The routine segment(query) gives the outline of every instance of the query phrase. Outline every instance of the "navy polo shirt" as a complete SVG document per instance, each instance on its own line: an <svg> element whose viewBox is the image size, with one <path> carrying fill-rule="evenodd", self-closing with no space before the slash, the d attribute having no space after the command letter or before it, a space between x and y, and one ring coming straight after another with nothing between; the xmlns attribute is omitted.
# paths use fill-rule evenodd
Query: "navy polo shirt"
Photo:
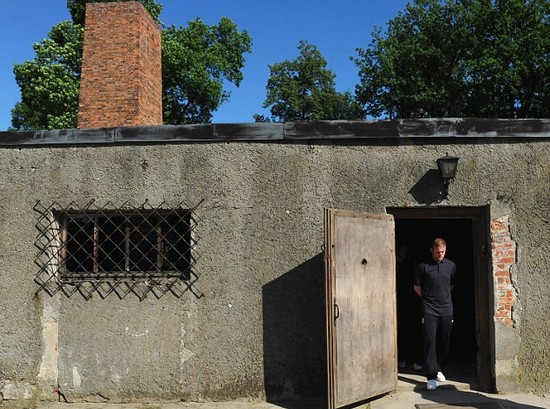
<svg viewBox="0 0 550 409"><path fill-rule="evenodd" d="M422 287L422 297L423 313L438 316L453 316L453 309L451 291L452 284L456 273L456 264L445 258L440 262L430 259L424 261L419 264L416 274L415 281L415 285Z"/></svg>

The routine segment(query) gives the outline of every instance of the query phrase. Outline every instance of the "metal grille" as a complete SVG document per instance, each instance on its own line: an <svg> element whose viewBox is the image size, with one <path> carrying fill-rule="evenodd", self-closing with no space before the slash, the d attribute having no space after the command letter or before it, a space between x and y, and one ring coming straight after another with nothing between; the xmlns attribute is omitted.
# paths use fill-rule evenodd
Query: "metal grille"
<svg viewBox="0 0 550 409"><path fill-rule="evenodd" d="M149 294L159 298L168 292L179 297L188 290L198 297L202 296L195 285L199 277L194 267L198 257L196 250L198 239L196 229L198 221L195 210L198 206L190 208L180 203L174 207L168 207L165 202L153 208L147 200L141 206L133 207L126 202L118 207L110 202L97 207L94 199L80 207L74 201L65 207L56 202L46 206L38 200L34 208L38 216L36 227L38 232L35 245L38 249L36 263L39 268L35 280L39 287L36 293L44 291L51 296L59 292L69 297L77 293L88 299L95 295L104 298L113 293L121 299L130 293L142 300Z"/></svg>

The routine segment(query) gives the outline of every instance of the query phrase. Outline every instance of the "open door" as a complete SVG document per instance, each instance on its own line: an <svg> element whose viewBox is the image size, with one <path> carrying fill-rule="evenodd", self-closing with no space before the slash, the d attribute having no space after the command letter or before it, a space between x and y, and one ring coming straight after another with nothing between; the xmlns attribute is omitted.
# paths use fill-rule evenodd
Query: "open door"
<svg viewBox="0 0 550 409"><path fill-rule="evenodd" d="M325 209L325 254L327 322L328 409L338 408L356 403L397 389L397 369L394 228L393 216L385 214L371 214L329 209Z"/></svg>

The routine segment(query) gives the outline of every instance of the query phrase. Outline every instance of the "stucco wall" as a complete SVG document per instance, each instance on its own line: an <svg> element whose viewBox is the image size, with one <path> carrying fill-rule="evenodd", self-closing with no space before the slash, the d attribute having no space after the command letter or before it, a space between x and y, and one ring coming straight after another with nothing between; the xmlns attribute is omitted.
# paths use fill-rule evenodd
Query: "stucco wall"
<svg viewBox="0 0 550 409"><path fill-rule="evenodd" d="M124 401L148 399L223 400L239 398L285 398L315 396L325 393L323 238L323 207L382 213L390 206L434 206L417 190L436 188L438 180L432 178L436 159L447 152L460 158L458 175L443 206L491 206L491 217L509 214L512 238L517 242L518 252L512 275L518 298L513 311L514 326L495 328L497 386L505 390L519 389L548 394L550 382L549 342L550 280L549 224L550 202L550 138L489 139L439 138L433 140L404 137L372 140L262 141L74 146L5 147L0 149L0 304L0 379L5 399L58 399L51 391L58 384L62 392L73 400ZM93 197L99 205L106 202L140 204L147 199L153 203L197 203L199 241L196 288L203 295L200 299L189 291L179 298L169 295L140 301L133 296L84 299L41 293L35 298L36 214L33 210L36 201L85 204Z"/></svg>

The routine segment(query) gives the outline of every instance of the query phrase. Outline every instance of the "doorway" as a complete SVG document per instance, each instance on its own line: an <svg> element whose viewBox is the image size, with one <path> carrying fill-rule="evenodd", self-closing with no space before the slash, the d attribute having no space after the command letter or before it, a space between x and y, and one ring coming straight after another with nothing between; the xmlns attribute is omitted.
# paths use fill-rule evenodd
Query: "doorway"
<svg viewBox="0 0 550 409"><path fill-rule="evenodd" d="M454 322L447 372L457 380L470 383L471 387L483 390L493 391L495 387L493 372L493 355L490 308L493 298L489 267L488 242L489 238L488 207L447 208L388 208L387 212L395 217L395 228L396 248L407 246L409 259L415 264L431 256L429 249L433 238L442 236L447 242L447 252L446 257L455 262L457 266L457 274L453 290Z"/></svg>

